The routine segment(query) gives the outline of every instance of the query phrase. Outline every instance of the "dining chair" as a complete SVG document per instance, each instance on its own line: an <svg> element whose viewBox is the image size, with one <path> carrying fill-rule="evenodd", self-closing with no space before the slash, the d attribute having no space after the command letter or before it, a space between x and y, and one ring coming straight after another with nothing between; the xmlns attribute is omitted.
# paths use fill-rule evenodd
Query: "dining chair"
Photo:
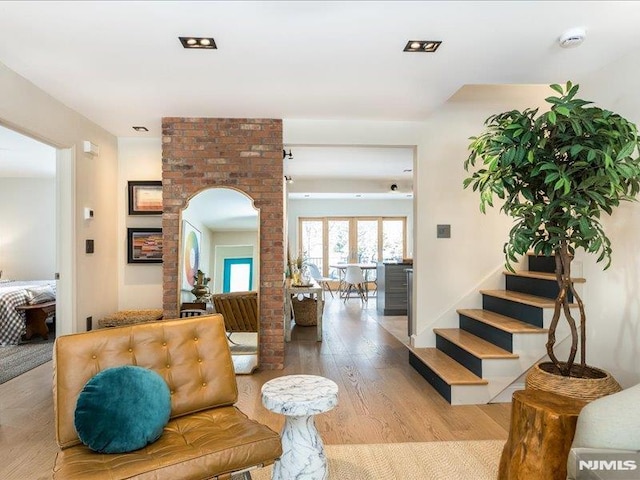
<svg viewBox="0 0 640 480"><path fill-rule="evenodd" d="M344 300L346 304L346 302L352 289L356 288L355 289L358 293L362 302L366 302L367 300L365 285L365 281L362 269L358 266L350 265L346 269L345 277L346 291L344 296Z"/></svg>
<svg viewBox="0 0 640 480"><path fill-rule="evenodd" d="M329 291L333 299L334 296L329 283L328 282L335 280L329 277L323 277L317 265L308 262L307 266L310 276L322 287L323 291L323 298L325 289Z"/></svg>
<svg viewBox="0 0 640 480"><path fill-rule="evenodd" d="M206 309L206 303L202 302L187 302L181 304L180 310L179 314L180 318L184 318L203 315L207 314Z"/></svg>

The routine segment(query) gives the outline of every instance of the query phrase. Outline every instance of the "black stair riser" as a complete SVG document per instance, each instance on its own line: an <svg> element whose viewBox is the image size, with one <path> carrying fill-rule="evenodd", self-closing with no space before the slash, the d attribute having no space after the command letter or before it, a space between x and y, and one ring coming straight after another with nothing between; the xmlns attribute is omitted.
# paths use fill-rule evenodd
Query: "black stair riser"
<svg viewBox="0 0 640 480"><path fill-rule="evenodd" d="M479 377L482 377L482 360L436 333L436 348L445 353Z"/></svg>
<svg viewBox="0 0 640 480"><path fill-rule="evenodd" d="M558 296L559 291L559 287L556 280L549 280L511 275L506 275L506 290L519 292L547 298L554 299ZM569 302L573 302L573 296L570 290L567 296Z"/></svg>
<svg viewBox="0 0 640 480"><path fill-rule="evenodd" d="M546 256L528 255L528 270L533 271L551 273L555 272L555 256Z"/></svg>
<svg viewBox="0 0 640 480"><path fill-rule="evenodd" d="M428 383L434 387L434 389L450 403L451 403L451 386L448 384L439 376L418 358L413 352L409 351L409 363Z"/></svg>
<svg viewBox="0 0 640 480"><path fill-rule="evenodd" d="M514 318L538 327L543 329L543 310L542 308L524 304L484 294L483 295L483 309L491 311L510 317Z"/></svg>
<svg viewBox="0 0 640 480"><path fill-rule="evenodd" d="M496 345L508 351L513 353L513 349L512 334L462 314L459 314L459 318L460 328L472 334Z"/></svg>

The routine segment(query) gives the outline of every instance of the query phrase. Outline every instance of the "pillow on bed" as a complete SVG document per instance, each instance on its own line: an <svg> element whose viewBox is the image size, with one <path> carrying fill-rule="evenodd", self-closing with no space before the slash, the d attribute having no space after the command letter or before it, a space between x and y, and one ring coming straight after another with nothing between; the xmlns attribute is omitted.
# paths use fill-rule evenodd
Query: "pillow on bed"
<svg viewBox="0 0 640 480"><path fill-rule="evenodd" d="M137 450L158 439L170 418L171 408L170 391L165 381L157 372L141 367L128 365L105 369L93 377L86 383L77 400L74 417L75 428L82 443L86 445L92 450L102 453L123 453Z"/></svg>
<svg viewBox="0 0 640 480"><path fill-rule="evenodd" d="M32 287L26 289L27 303L30 305L38 304L55 300L56 298L53 288L49 285L42 286Z"/></svg>

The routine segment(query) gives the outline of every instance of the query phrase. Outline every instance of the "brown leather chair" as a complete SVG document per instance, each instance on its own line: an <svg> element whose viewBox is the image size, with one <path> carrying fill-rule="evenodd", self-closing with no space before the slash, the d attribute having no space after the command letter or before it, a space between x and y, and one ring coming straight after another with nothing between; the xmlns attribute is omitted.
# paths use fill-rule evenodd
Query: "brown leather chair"
<svg viewBox="0 0 640 480"><path fill-rule="evenodd" d="M54 376L53 389L56 441L61 449L56 458L53 473L54 479L176 479L229 479L231 474L273 463L282 453L279 435L266 426L249 419L234 405L238 396L236 380L222 317L218 315L201 316L98 330L56 338L54 349ZM78 396L88 380L104 369L124 365L136 365L154 370L165 379L171 392L172 417L157 441L137 451L120 454L103 454L94 452L80 442L74 427L74 412Z"/></svg>
<svg viewBox="0 0 640 480"><path fill-rule="evenodd" d="M211 295L216 312L221 314L224 318L225 328L228 333L243 332L258 332L258 296L256 291L248 291L244 292L221 293Z"/></svg>

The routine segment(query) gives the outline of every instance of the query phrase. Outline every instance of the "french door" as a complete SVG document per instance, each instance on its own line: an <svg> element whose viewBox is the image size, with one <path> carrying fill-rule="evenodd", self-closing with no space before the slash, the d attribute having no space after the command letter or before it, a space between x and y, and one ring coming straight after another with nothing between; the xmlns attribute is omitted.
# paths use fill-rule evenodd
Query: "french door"
<svg viewBox="0 0 640 480"><path fill-rule="evenodd" d="M342 263L370 263L390 259L401 259L406 256L406 217L301 217L299 221L298 238L299 252L308 262L315 263L325 276L329 276L331 272L330 265Z"/></svg>

